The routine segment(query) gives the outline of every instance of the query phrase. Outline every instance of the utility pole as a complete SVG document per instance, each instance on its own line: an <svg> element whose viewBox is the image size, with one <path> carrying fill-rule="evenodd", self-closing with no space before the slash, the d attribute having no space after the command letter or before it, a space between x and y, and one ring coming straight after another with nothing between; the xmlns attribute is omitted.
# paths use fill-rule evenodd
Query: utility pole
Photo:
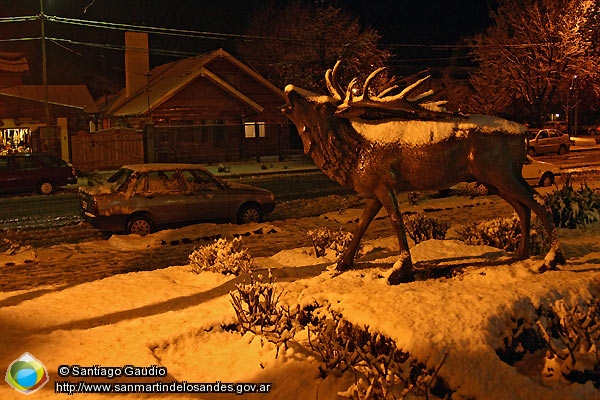
<svg viewBox="0 0 600 400"><path fill-rule="evenodd" d="M48 92L47 69L46 47L45 26L44 0L40 0L40 11L41 33L42 55L42 76L45 95L45 109L46 131L46 135L49 139L50 121L49 105Z"/></svg>

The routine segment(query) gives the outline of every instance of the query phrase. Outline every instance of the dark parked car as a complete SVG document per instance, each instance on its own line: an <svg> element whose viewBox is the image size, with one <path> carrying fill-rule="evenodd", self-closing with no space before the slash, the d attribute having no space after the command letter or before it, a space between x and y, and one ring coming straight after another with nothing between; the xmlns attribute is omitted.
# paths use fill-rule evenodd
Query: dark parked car
<svg viewBox="0 0 600 400"><path fill-rule="evenodd" d="M200 166L192 164L138 164L123 166L101 186L84 188L80 187L79 196L80 206L84 215L95 224L107 226L142 236L152 232L159 226L206 221L226 220L237 223L260 222L264 215L271 212L275 206L273 193L267 190L239 183L229 183L222 181Z"/></svg>
<svg viewBox="0 0 600 400"><path fill-rule="evenodd" d="M76 183L77 179L76 171L72 165L57 157L51 154L44 154L14 153L15 154L0 155L0 193L8 193L34 191L45 195L53 193L58 186L63 186Z"/></svg>
<svg viewBox="0 0 600 400"><path fill-rule="evenodd" d="M562 155L570 150L571 143L569 135L562 132L556 129L536 129L532 130L528 130L528 155L533 156L545 153L555 153Z"/></svg>

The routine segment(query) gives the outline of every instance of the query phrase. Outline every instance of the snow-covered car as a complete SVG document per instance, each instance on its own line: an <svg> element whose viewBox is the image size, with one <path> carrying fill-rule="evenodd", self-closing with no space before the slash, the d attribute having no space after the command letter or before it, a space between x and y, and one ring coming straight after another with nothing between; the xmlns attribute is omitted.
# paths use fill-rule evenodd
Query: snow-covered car
<svg viewBox="0 0 600 400"><path fill-rule="evenodd" d="M545 153L555 153L562 155L569 151L571 146L571 143L569 135L556 129L534 129L528 131L527 149L530 156L533 156Z"/></svg>
<svg viewBox="0 0 600 400"><path fill-rule="evenodd" d="M557 165L532 159L528 155L522 169L522 175L530 184L545 187L553 185L555 181L556 176L560 174L560 169Z"/></svg>
<svg viewBox="0 0 600 400"><path fill-rule="evenodd" d="M195 222L225 220L241 224L262 221L264 215L271 212L275 208L274 194L268 190L244 184L223 182L205 169L195 164L157 164L124 165L101 185L94 187L81 187L79 191L79 201L81 210L84 216L96 225L108 226L131 233L143 236L162 226L191 223Z"/></svg>

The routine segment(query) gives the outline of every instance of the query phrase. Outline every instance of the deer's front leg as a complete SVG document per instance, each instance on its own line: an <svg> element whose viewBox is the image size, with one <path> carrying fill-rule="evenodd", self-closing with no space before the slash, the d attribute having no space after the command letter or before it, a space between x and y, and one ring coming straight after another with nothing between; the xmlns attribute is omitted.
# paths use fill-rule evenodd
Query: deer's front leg
<svg viewBox="0 0 600 400"><path fill-rule="evenodd" d="M369 225L381 209L382 205L377 199L369 198L359 220L357 228L356 228L351 241L337 265L337 270L346 270L352 266L362 238Z"/></svg>
<svg viewBox="0 0 600 400"><path fill-rule="evenodd" d="M404 226L395 191L391 191L386 193L385 197L381 197L381 203L388 213L389 218L397 237L399 245L400 257L394 266L394 270L388 278L388 282L393 285L415 281L415 275Z"/></svg>

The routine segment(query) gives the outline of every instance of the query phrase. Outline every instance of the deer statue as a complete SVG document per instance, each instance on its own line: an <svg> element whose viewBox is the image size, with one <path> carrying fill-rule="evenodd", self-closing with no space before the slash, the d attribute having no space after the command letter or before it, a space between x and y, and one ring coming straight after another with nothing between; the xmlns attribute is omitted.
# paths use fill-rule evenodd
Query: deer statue
<svg viewBox="0 0 600 400"><path fill-rule="evenodd" d="M333 69L326 72L325 79L330 95L323 96L289 85L285 89L286 104L281 110L296 126L303 142L304 151L329 178L356 191L366 197L366 204L355 230L353 238L337 265L338 271L352 267L363 234L382 207L386 210L398 240L400 256L388 278L390 285L414 281L415 275L397 196L399 192L412 190L443 189L463 181L478 181L493 189L514 208L520 220L521 236L516 259L529 258L530 225L531 210L537 215L548 234L550 249L538 271L543 272L565 262L558 243L558 237L551 215L534 197L535 192L522 177L522 167L526 157L525 138L525 127L517 123L486 115L463 115L446 112L442 106L445 102L424 101L434 95L433 91L418 90L429 77L419 80L394 95L394 85L377 95L372 93L372 82L385 68L374 71L365 81L360 95L354 95L357 79L352 80L345 92L338 82L339 60Z"/></svg>

